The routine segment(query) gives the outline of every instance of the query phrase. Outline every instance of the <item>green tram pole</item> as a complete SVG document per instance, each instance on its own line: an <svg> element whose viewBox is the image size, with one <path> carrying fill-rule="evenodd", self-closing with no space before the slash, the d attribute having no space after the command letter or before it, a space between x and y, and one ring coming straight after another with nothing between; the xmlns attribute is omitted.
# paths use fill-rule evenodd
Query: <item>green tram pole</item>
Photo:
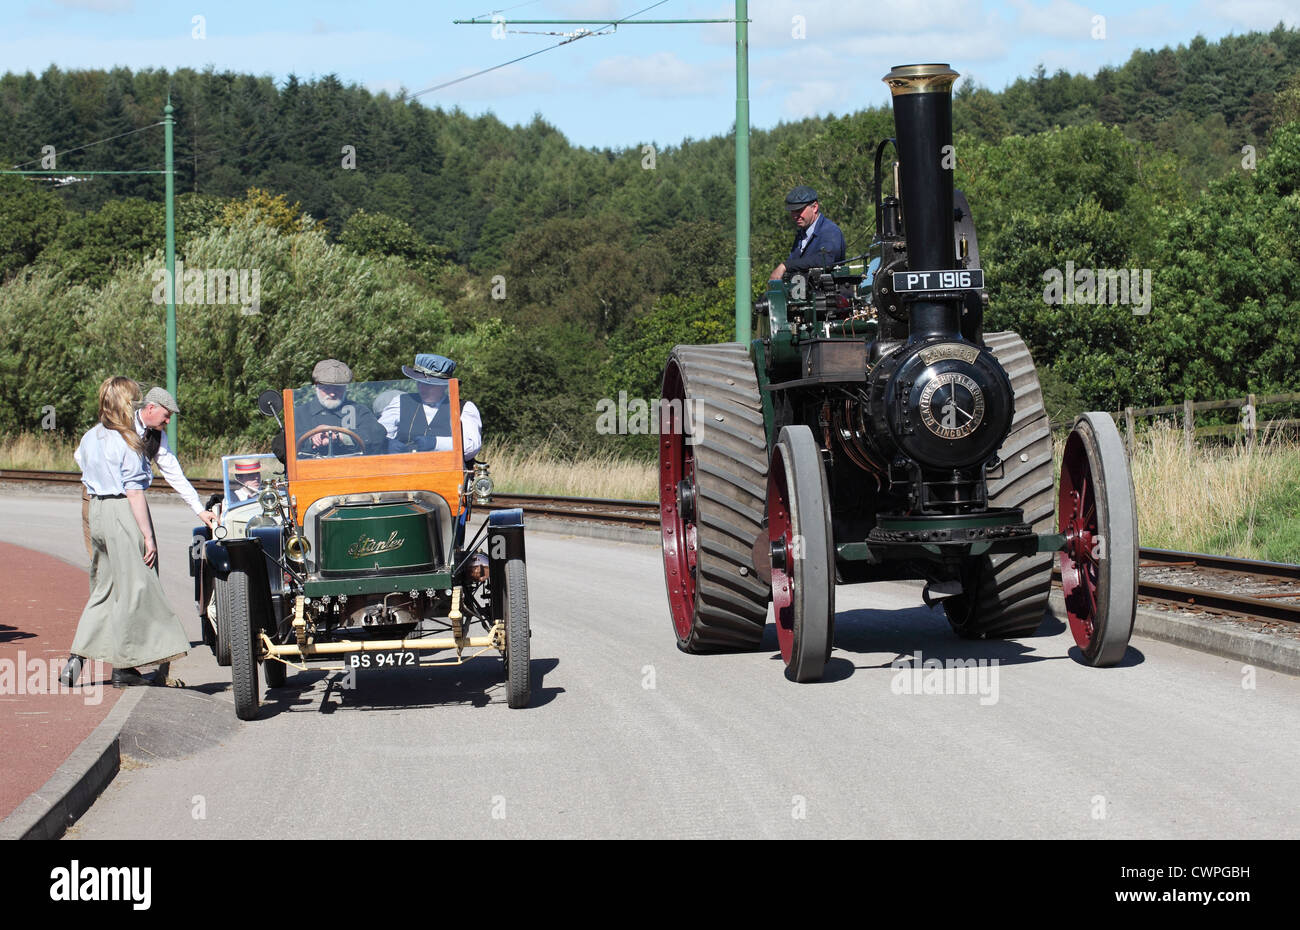
<svg viewBox="0 0 1300 930"><path fill-rule="evenodd" d="M175 229L174 214L173 111L169 96L164 111L165 161L165 258L167 274L166 347L166 367L167 389L174 399L177 394L177 345L175 295ZM179 455L179 450L176 419L168 419L168 442L173 454Z"/></svg>
<svg viewBox="0 0 1300 930"><path fill-rule="evenodd" d="M173 140L173 110L169 98L164 110L165 148L165 170L0 170L0 175L15 175L56 177L71 176L75 177L109 175L140 175L165 174L166 256L167 279L166 354L167 389L175 398L177 391L176 333L174 268L175 262ZM172 451L178 453L177 422L173 418L168 425L168 441Z"/></svg>
<svg viewBox="0 0 1300 930"><path fill-rule="evenodd" d="M506 19L499 17L488 19L453 20L453 24L488 25L568 25L605 26L734 23L736 28L736 127L735 160L736 186L735 333L736 341L748 345L751 330L750 281L751 274L749 194L750 186L748 68L747 0L735 0L735 19L636 19L614 20L570 19Z"/></svg>

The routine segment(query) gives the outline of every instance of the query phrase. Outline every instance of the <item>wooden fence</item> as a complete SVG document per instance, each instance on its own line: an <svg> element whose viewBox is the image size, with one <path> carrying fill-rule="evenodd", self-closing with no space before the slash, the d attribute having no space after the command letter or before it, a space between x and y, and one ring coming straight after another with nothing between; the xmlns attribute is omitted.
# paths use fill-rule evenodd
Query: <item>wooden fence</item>
<svg viewBox="0 0 1300 930"><path fill-rule="evenodd" d="M1259 396L1251 394L1245 397L1222 400L1194 402L1189 398L1180 404L1134 409L1130 406L1121 412L1113 414L1117 422L1123 419L1129 450L1135 448L1135 418L1155 418L1181 415L1186 448L1190 454L1195 438L1215 436L1243 436L1249 448L1254 449L1258 433L1300 426L1300 419L1278 419L1259 421L1257 413L1261 406L1296 403L1300 402L1300 393ZM1222 410L1239 409L1241 417L1238 423L1197 427L1194 422L1197 411Z"/></svg>

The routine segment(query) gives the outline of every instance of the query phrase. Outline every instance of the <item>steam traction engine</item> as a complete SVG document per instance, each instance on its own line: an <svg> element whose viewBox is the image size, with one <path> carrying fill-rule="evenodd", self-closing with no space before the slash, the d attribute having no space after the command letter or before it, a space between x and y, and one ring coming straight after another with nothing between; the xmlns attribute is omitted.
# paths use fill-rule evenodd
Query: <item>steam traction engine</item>
<svg viewBox="0 0 1300 930"><path fill-rule="evenodd" d="M951 88L958 74L943 63L895 67L884 79L892 90L896 137L879 143L875 159L876 236L866 256L771 284L755 309L761 335L749 345L677 346L665 364L660 431L660 507L666 583L678 646L689 653L758 648L771 602L786 675L798 681L820 680L833 644L835 584L895 579L925 579L925 603L941 603L954 632L968 638L1025 636L1036 631L1048 605L1054 552L1059 550L1068 623L1086 663L1099 666L1119 662L1131 636L1136 601L1137 539L1133 486L1123 445L1108 413L1078 416L1065 446L1053 533L1053 445L1038 379L1026 345L1015 333L983 333L986 294L972 217L952 178ZM881 158L891 142L897 152L893 195L882 196Z"/></svg>

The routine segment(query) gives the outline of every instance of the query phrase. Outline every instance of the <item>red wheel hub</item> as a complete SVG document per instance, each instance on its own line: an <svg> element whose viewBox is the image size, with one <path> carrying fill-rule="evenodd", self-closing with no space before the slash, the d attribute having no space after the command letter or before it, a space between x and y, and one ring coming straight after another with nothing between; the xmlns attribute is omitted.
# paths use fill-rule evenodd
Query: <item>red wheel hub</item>
<svg viewBox="0 0 1300 930"><path fill-rule="evenodd" d="M1070 628L1076 643L1081 649L1087 649L1096 631L1095 623L1098 610L1099 546L1100 537L1093 479L1087 454L1081 442L1073 434L1067 443L1063 459L1059 495L1059 528L1066 538L1066 544L1060 555L1062 585Z"/></svg>
<svg viewBox="0 0 1300 930"><path fill-rule="evenodd" d="M669 604L675 631L680 641L689 636L696 607L696 586L698 553L697 504L686 514L680 505L682 485L691 491L688 499L697 500L693 447L686 441L685 424L681 419L685 404L663 404L661 408L659 489L661 520L661 535ZM665 394L675 385L665 382Z"/></svg>
<svg viewBox="0 0 1300 930"><path fill-rule="evenodd" d="M783 659L788 665L792 658L794 634L794 593L793 560L798 554L795 550L796 542L792 527L784 462L778 451L772 458L769 473L768 506L768 539L773 551L771 584L775 622L779 646ZM778 558L778 553L783 553L784 558Z"/></svg>

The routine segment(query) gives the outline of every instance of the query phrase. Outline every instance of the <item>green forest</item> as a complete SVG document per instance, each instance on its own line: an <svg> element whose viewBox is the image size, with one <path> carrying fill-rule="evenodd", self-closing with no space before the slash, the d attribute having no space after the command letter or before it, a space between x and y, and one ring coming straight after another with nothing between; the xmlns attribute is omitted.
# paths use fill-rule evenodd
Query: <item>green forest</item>
<svg viewBox="0 0 1300 930"><path fill-rule="evenodd" d="M44 73L0 76L0 161L34 171L53 150L61 180L0 175L0 433L54 427L75 436L93 420L96 386L109 373L158 384L165 374L164 307L156 301L163 262L163 184L159 175L98 176L69 184L80 171L157 169L163 166L162 109L170 97L176 120L177 257L187 268L230 271L230 294L217 304L202 290L177 308L181 439L216 451L264 445L272 427L252 404L262 389L305 383L316 360L333 355L350 363L359 381L391 378L420 351L457 359L463 392L483 411L487 435L571 450L647 452L647 437L601 436L596 431L598 399L656 397L662 363L675 343L728 341L734 333L733 135L656 148L641 139L615 150L574 147L541 117L517 127L343 84L334 75L307 82L209 71L61 71ZM956 179L972 205L991 299L985 329L1019 331L1033 349L1055 418L1076 412L1297 390L1300 298L1300 30L1275 30L1134 53L1125 64L1090 76L1037 70L1001 91L960 83L954 96ZM866 250L874 227L871 160L877 141L893 133L889 108L866 108L847 116L810 119L751 132L754 296L791 241L781 198L794 184L812 184L854 253ZM1068 267L1150 272L1149 313L1124 304L1045 301L1045 274ZM257 300L235 299L240 272L256 271Z"/></svg>

